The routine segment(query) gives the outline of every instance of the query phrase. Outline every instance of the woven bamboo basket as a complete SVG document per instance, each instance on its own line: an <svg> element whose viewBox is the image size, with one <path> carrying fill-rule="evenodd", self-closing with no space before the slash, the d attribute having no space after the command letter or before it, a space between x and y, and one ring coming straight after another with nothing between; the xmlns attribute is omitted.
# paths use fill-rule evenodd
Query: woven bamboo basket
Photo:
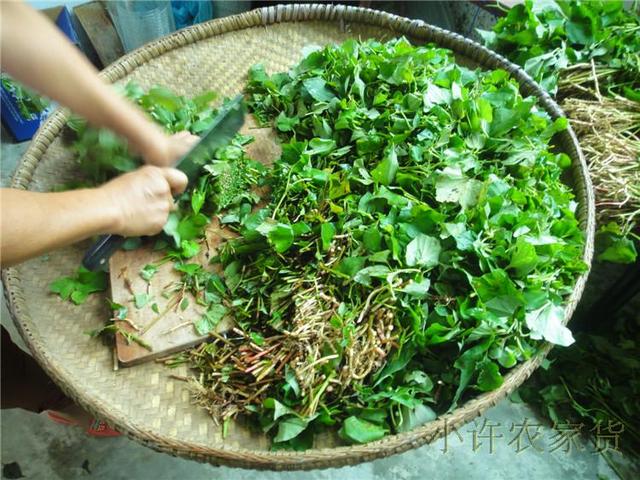
<svg viewBox="0 0 640 480"><path fill-rule="evenodd" d="M512 369L499 389L476 397L450 413L411 431L362 445L340 447L331 433L317 436L313 449L302 452L271 452L268 438L240 422L233 423L226 439L204 410L192 404L186 383L169 378L170 373L188 375L187 369L176 372L154 362L114 372L112 351L101 343L88 338L84 332L99 327L109 317L104 297L95 295L83 306L74 306L48 293L48 285L54 278L72 273L79 264L87 243L63 249L3 271L3 280L10 310L17 326L37 361L71 398L94 415L111 423L120 431L157 450L212 463L251 468L283 470L335 467L367 461L397 453L428 443L479 415L517 388L535 370L550 348L547 344L540 355ZM304 45L335 43L351 38L371 38L386 39L403 35L416 44L431 42L454 51L459 61L484 68L504 68L520 82L522 93L536 96L541 106L555 118L564 115L556 103L519 68L481 46L460 36L424 23L373 10L344 6L297 4L268 7L190 27L151 43L127 55L104 70L101 75L109 82L135 81L146 88L156 84L165 85L183 95L192 95L211 89L226 97L242 92L249 67L260 61L270 73L286 70L300 59ZM67 118L65 111L58 111L42 126L23 158L12 183L13 188L46 191L74 177L71 153L64 148L60 135ZM572 158L571 183L578 201L578 218L587 238L583 258L587 265L591 263L594 233L594 205L592 189L584 160L573 131L569 129L556 137L556 145ZM579 278L566 306L566 319L570 318L586 283L586 273Z"/></svg>

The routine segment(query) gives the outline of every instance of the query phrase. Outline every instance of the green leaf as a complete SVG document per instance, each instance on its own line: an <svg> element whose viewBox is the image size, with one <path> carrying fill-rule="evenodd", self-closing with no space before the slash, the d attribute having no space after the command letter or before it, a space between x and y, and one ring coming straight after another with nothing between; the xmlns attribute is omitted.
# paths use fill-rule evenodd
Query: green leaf
<svg viewBox="0 0 640 480"><path fill-rule="evenodd" d="M141 102L144 107L149 108L160 106L172 112L176 111L181 107L181 102L177 95L167 88L162 86L155 86L149 90L147 94L142 97Z"/></svg>
<svg viewBox="0 0 640 480"><path fill-rule="evenodd" d="M372 226L366 230L363 235L363 244L369 252L374 253L380 251L382 247L382 236L377 227L376 226Z"/></svg>
<svg viewBox="0 0 640 480"><path fill-rule="evenodd" d="M187 277L192 277L203 271L202 265L195 263L178 263L174 265L174 270L185 273Z"/></svg>
<svg viewBox="0 0 640 480"><path fill-rule="evenodd" d="M72 302L78 305L84 303L88 296L88 292L84 289L78 289L73 291L72 291L70 295L70 300L71 298Z"/></svg>
<svg viewBox="0 0 640 480"><path fill-rule="evenodd" d="M324 223L321 225L321 229L322 251L326 251L330 248L331 244L336 232L336 229L333 223Z"/></svg>
<svg viewBox="0 0 640 480"><path fill-rule="evenodd" d="M320 77L314 77L312 78L308 78L303 81L303 84L308 93L316 100L320 102L328 102L332 100L336 96L326 87L326 81Z"/></svg>
<svg viewBox="0 0 640 480"><path fill-rule="evenodd" d="M50 285L50 291L54 293L58 293L63 300L67 300L71 295L76 288L76 281L68 277L64 277L53 281Z"/></svg>
<svg viewBox="0 0 640 480"><path fill-rule="evenodd" d="M264 345L265 341L263 336L260 334L256 332L251 332L250 331L249 336L250 337L252 342L259 346L260 346Z"/></svg>
<svg viewBox="0 0 640 480"><path fill-rule="evenodd" d="M423 298L427 295L429 288L431 284L430 280L427 278L419 282L415 282L411 281L399 291L410 295L419 298Z"/></svg>
<svg viewBox="0 0 640 480"><path fill-rule="evenodd" d="M293 245L294 237L294 233L291 225L273 222L274 221L265 221L255 230L268 238L269 242L278 253L284 253Z"/></svg>
<svg viewBox="0 0 640 480"><path fill-rule="evenodd" d="M148 282L150 281L153 276L157 273L158 269L157 265L153 264L147 264L141 269L140 274L141 277Z"/></svg>
<svg viewBox="0 0 640 480"><path fill-rule="evenodd" d="M529 328L531 338L539 340L542 339L554 344L564 346L568 346L574 343L574 339L569 329L563 325L564 315L564 308L550 303L548 303L539 309L526 313L525 318L528 329Z"/></svg>
<svg viewBox="0 0 640 480"><path fill-rule="evenodd" d="M307 420L294 416L283 419L278 424L278 431L273 440L276 443L284 442L293 439L303 432L308 427L308 420Z"/></svg>
<svg viewBox="0 0 640 480"><path fill-rule="evenodd" d="M210 306L203 316L194 321L194 326L198 334L204 336L215 330L216 327L227 313L227 308L220 304L215 304Z"/></svg>
<svg viewBox="0 0 640 480"><path fill-rule="evenodd" d="M431 268L438 265L441 251L441 247L440 243L436 238L420 233L407 245L406 252L406 264L411 267L416 266L427 268Z"/></svg>
<svg viewBox="0 0 640 480"><path fill-rule="evenodd" d="M204 228L208 223L208 218L202 214L185 215L182 219L177 212L171 212L163 229L166 234L173 238L176 247L180 248L182 240L192 240L200 237L204 233Z"/></svg>
<svg viewBox="0 0 640 480"><path fill-rule="evenodd" d="M402 420L397 428L398 432L407 432L412 430L419 426L437 419L437 414L429 407L421 403L414 408L410 408L406 406L401 406L400 409Z"/></svg>
<svg viewBox="0 0 640 480"><path fill-rule="evenodd" d="M380 384L385 380L394 376L395 374L404 370L412 359L415 354L415 350L409 343L400 351L395 353L385 365L374 377L375 380L373 385L374 387Z"/></svg>
<svg viewBox="0 0 640 480"><path fill-rule="evenodd" d="M517 361L517 357L511 349L505 346L501 351L497 359L499 364L505 368L511 368L516 365Z"/></svg>
<svg viewBox="0 0 640 480"><path fill-rule="evenodd" d="M135 294L134 297L134 303L136 308L139 309L143 308L149 302L150 298L151 298L149 294L145 293L141 293L139 294Z"/></svg>
<svg viewBox="0 0 640 480"><path fill-rule="evenodd" d="M179 305L181 311L185 311L188 307L189 305L189 301L187 297L184 297L181 301Z"/></svg>
<svg viewBox="0 0 640 480"><path fill-rule="evenodd" d="M464 175L459 167L446 167L441 171L437 171L436 190L436 200L439 202L448 202L459 203L465 210L477 204L480 191L482 187L482 182L469 178Z"/></svg>
<svg viewBox="0 0 640 480"><path fill-rule="evenodd" d="M582 21L568 21L565 26L568 38L571 42L580 44L587 45L593 42L593 38L592 27L591 23L586 19L582 19Z"/></svg>
<svg viewBox="0 0 640 480"><path fill-rule="evenodd" d="M480 367L477 384L478 388L482 391L491 391L500 387L504 380L499 370L499 366L495 363L489 360L487 360L480 365Z"/></svg>
<svg viewBox="0 0 640 480"><path fill-rule="evenodd" d="M309 147L304 152L310 155L325 155L336 149L336 143L333 139L313 138L309 143Z"/></svg>
<svg viewBox="0 0 640 480"><path fill-rule="evenodd" d="M354 281L363 285L369 286L371 283L371 278L377 278L382 279L386 278L390 271L388 267L384 265L374 265L369 267L363 268L357 271L353 277Z"/></svg>
<svg viewBox="0 0 640 480"><path fill-rule="evenodd" d="M354 256L352 257L348 257L343 259L338 266L338 270L344 274L350 277L354 277L360 270L362 270L366 262L366 257L358 256Z"/></svg>
<svg viewBox="0 0 640 480"><path fill-rule="evenodd" d="M226 266L223 274L225 283L230 291L233 292L239 285L242 279L241 271L242 267L240 260L237 260L230 263Z"/></svg>
<svg viewBox="0 0 640 480"><path fill-rule="evenodd" d="M384 158L371 172L372 178L377 182L383 185L391 185L394 181L399 166L395 149L396 148L392 145L387 151Z"/></svg>
<svg viewBox="0 0 640 480"><path fill-rule="evenodd" d="M440 87L432 83L430 83L427 87L423 97L423 100L425 111L430 109L434 105L450 104L452 100L452 96L450 91Z"/></svg>
<svg viewBox="0 0 640 480"><path fill-rule="evenodd" d="M195 214L199 213L205 201L206 193L203 191L197 189L192 192L191 201L192 209Z"/></svg>
<svg viewBox="0 0 640 480"><path fill-rule="evenodd" d="M276 125L278 129L283 132L288 132L293 130L295 126L299 124L299 119L297 116L291 117L287 117L284 112L280 112L276 120Z"/></svg>
<svg viewBox="0 0 640 480"><path fill-rule="evenodd" d="M213 91L209 91L201 94L193 98L193 101L197 108L202 109L208 106L217 98L217 94Z"/></svg>
<svg viewBox="0 0 640 480"><path fill-rule="evenodd" d="M107 299L107 300L112 311L112 319L122 320L126 319L128 315L128 308L120 304L111 301Z"/></svg>
<svg viewBox="0 0 640 480"><path fill-rule="evenodd" d="M519 237L516 242L515 249L511 256L511 260L509 267L515 269L518 276L522 277L534 270L538 262L538 257L534 246L529 244L523 237Z"/></svg>
<svg viewBox="0 0 640 480"><path fill-rule="evenodd" d="M298 397L301 395L301 390L295 374L292 368L287 365L285 367L285 385L283 389L286 393L288 388L295 396Z"/></svg>
<svg viewBox="0 0 640 480"><path fill-rule="evenodd" d="M614 263L629 264L635 262L637 257L637 251L633 241L630 238L624 237L612 239L607 247L597 257L599 261L606 261Z"/></svg>
<svg viewBox="0 0 640 480"><path fill-rule="evenodd" d="M479 298L487 307L492 312L500 316L510 316L519 308L524 305L525 300L522 294L516 287L504 270L498 269L473 279L471 283Z"/></svg>
<svg viewBox="0 0 640 480"><path fill-rule="evenodd" d="M454 409L458 401L468 385L476 370L476 366L485 355L491 344L492 339L487 339L481 343L470 348L464 351L460 357L454 362L454 367L460 370L460 377L458 387L449 410Z"/></svg>
<svg viewBox="0 0 640 480"><path fill-rule="evenodd" d="M517 309L522 305L522 301L518 298L515 298L508 295L499 295L490 299L485 302L486 307L492 312L501 317L509 317L514 314Z"/></svg>
<svg viewBox="0 0 640 480"><path fill-rule="evenodd" d="M183 258L188 259L193 257L198 254L200 250L200 246L198 242L193 240L182 240L180 253Z"/></svg>
<svg viewBox="0 0 640 480"><path fill-rule="evenodd" d="M270 397L264 400L263 404L265 408L270 410L274 410L273 415L273 420L276 420L283 416L288 415L297 415L296 411L290 407L282 403L274 398Z"/></svg>
<svg viewBox="0 0 640 480"><path fill-rule="evenodd" d="M441 234L441 238L447 238L447 236L453 237L456 243L457 248L462 251L468 251L472 249L474 242L474 234L467 229L464 223L443 223L442 225L446 234Z"/></svg>
<svg viewBox="0 0 640 480"><path fill-rule="evenodd" d="M352 443L366 443L381 439L386 433L386 429L354 416L349 416L344 422L339 432L341 438Z"/></svg>
<svg viewBox="0 0 640 480"><path fill-rule="evenodd" d="M264 83L268 81L270 77L266 73L263 64L255 64L249 68L249 73L248 77L250 82L260 83Z"/></svg>
<svg viewBox="0 0 640 480"><path fill-rule="evenodd" d="M410 372L404 376L404 381L410 384L414 384L420 386L420 391L426 393L430 392L433 388L433 382L427 374L420 370L415 370Z"/></svg>
<svg viewBox="0 0 640 480"><path fill-rule="evenodd" d="M76 304L80 304L84 303L90 294L103 291L107 289L108 283L107 273L101 271L95 272L89 271L81 266L73 277L64 277L56 280L50 284L50 291L58 294L64 300L70 300Z"/></svg>

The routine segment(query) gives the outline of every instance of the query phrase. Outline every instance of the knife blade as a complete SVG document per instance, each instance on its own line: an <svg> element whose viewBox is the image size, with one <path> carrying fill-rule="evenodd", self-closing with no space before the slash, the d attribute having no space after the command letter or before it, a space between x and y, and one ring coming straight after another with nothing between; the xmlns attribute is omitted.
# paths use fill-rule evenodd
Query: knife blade
<svg viewBox="0 0 640 480"><path fill-rule="evenodd" d="M175 167L187 175L190 187L197 180L201 169L216 149L227 145L238 131L244 122L245 109L242 100L242 95L239 95L222 106L213 121L211 126L198 143L178 161ZM125 238L119 235L110 234L100 236L98 239L86 253L81 264L90 271L94 271L106 268L109 258L123 245Z"/></svg>
<svg viewBox="0 0 640 480"><path fill-rule="evenodd" d="M228 144L241 127L244 121L244 107L242 101L242 95L238 95L233 99L225 104L221 107L218 114L213 120L212 125L197 144L178 161L175 168L179 169L187 175L190 186L198 177L201 169L215 150Z"/></svg>

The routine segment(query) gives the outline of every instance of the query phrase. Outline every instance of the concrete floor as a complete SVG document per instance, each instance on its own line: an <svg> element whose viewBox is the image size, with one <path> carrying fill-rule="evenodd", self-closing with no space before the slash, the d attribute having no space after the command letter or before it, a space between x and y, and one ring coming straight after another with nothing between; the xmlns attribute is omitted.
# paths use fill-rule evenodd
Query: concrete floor
<svg viewBox="0 0 640 480"><path fill-rule="evenodd" d="M530 447L516 454L517 442L510 443L517 434L517 428L510 432L511 423L521 424L526 419L531 423L536 423L535 414L526 406L505 400L472 423L460 428L460 438L453 432L444 440L399 455L352 467L304 472L263 472L217 467L177 458L153 451L127 438L88 438L80 428L63 426L54 423L42 416L15 409L1 411L2 437L2 464L17 462L25 478L33 479L64 480L80 478L156 480L173 479L198 479L243 480L247 479L282 480L369 480L473 479L493 480L519 478L535 480L572 479L615 479L616 475L600 455L595 454L591 445L580 439L552 451L557 446L556 432L545 426L539 430L540 436L533 442L540 452L529 446L523 434L521 448ZM489 428L481 433L484 420L496 425L493 453L490 452L490 438L484 438ZM474 452L474 429L477 437L477 451Z"/></svg>
<svg viewBox="0 0 640 480"><path fill-rule="evenodd" d="M559 446L557 433L548 425L541 428L534 442L538 450L529 446L525 435L521 436L523 452L517 453L517 425L528 419L530 424L544 423L528 406L505 400L472 423L461 428L458 435L452 432L447 439L392 457L352 467L319 471L284 473L250 471L206 465L156 452L126 438L89 438L80 428L57 425L43 416L17 409L0 411L2 478L22 478L55 480L76 478L158 480L182 478L187 479L300 479L304 480L321 479L359 480L376 479L421 480L425 478L450 479L491 479L520 478L550 480L563 478L576 479L613 479L618 476L585 439L578 438ZM6 186L27 144L2 143L0 168L2 185ZM2 304L2 324L15 331L10 324L4 304ZM494 448L490 449L489 425L494 425ZM477 441L474 450L474 435Z"/></svg>

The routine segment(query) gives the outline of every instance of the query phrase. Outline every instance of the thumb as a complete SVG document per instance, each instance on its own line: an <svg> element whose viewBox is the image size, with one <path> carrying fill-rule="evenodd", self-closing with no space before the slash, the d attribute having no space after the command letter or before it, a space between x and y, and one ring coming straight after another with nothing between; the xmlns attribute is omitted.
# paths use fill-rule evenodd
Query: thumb
<svg viewBox="0 0 640 480"><path fill-rule="evenodd" d="M181 194L186 188L188 183L188 179L184 172L174 168L161 168L161 172L167 181L171 189L173 195Z"/></svg>

